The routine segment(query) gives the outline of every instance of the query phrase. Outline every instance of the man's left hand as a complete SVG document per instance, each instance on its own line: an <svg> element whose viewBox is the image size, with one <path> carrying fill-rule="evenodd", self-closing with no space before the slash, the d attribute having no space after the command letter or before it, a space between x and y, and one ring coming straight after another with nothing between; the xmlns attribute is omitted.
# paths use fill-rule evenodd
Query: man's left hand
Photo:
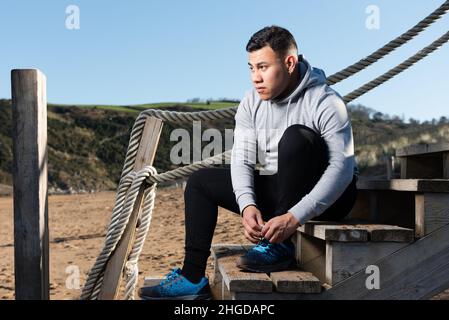
<svg viewBox="0 0 449 320"><path fill-rule="evenodd" d="M262 236L270 242L273 243L280 243L286 239L295 232L300 225L299 221L295 218L291 212L288 212L284 214L273 218L268 221L264 226L262 230Z"/></svg>

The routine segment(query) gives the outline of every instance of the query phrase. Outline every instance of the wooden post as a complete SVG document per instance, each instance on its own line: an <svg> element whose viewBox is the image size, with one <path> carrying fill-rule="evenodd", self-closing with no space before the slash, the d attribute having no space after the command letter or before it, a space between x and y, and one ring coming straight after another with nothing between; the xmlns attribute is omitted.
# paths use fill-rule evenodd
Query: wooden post
<svg viewBox="0 0 449 320"><path fill-rule="evenodd" d="M388 154L385 158L387 171L387 179L390 180L395 178L395 165L394 156L390 156Z"/></svg>
<svg viewBox="0 0 449 320"><path fill-rule="evenodd" d="M132 248L134 241L136 225L140 214L140 208L143 200L144 188L144 184L140 189L127 226L121 239L106 265L102 287L99 296L99 300L109 300L117 298L122 272L129 254ZM134 170L137 171L147 165L152 165L156 151L163 124L162 120L150 117L146 120L135 163Z"/></svg>
<svg viewBox="0 0 449 320"><path fill-rule="evenodd" d="M41 71L34 69L27 70L12 70L11 74L12 96L13 144L13 178L14 200L14 234L15 274L15 299L49 299L49 251L47 175L47 117L46 80L45 76Z"/></svg>

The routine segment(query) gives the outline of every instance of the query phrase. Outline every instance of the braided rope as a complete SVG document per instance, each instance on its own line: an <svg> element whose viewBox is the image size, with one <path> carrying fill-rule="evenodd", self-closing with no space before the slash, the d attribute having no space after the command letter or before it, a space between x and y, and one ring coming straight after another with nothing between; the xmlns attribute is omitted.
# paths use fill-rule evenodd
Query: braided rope
<svg viewBox="0 0 449 320"><path fill-rule="evenodd" d="M396 49L409 41L433 23L442 17L449 9L449 0L442 5L412 28L398 37L392 40L384 46L365 58L328 77L327 84L332 85L337 83L368 67L372 64L390 53Z"/></svg>
<svg viewBox="0 0 449 320"><path fill-rule="evenodd" d="M107 232L104 246L94 265L91 270L81 295L81 299L97 299L102 285L105 267L108 261L110 256L115 249L124 232L130 217L141 186L149 176L156 171L152 166L147 166L136 172L131 172L120 181L115 205L113 211L110 224ZM152 204L145 203L145 207L149 206L152 210ZM146 200L153 199L150 195ZM142 220L147 219L142 216ZM155 193L152 185L153 194Z"/></svg>
<svg viewBox="0 0 449 320"><path fill-rule="evenodd" d="M152 213L154 207L156 192L156 184L152 184L149 188L145 190L144 199L140 222L137 231L134 243L125 266L125 279L126 283L125 290L125 299L130 300L134 300L134 294L138 279L138 260L144 244L151 223ZM156 174L154 167L151 167L153 171L151 175L152 176Z"/></svg>
<svg viewBox="0 0 449 320"><path fill-rule="evenodd" d="M122 236L128 222L142 183L148 183L149 187L145 189L143 209L140 218L140 223L134 244L125 266L125 275L126 279L125 294L125 299L134 299L134 294L137 282L138 270L137 262L151 222L152 210L154 206L156 183L165 182L189 176L193 172L201 168L208 167L221 163L230 159L231 151L229 150L223 153L189 165L159 174L156 174L154 167L148 166L137 172L133 171L134 164L146 119L151 116L170 122L180 124L200 120L204 121L230 118L235 115L237 107L213 110L186 113L149 109L140 113L133 126L118 189L114 207L104 246L89 274L81 295L80 299L97 299L103 283L105 267L111 255ZM449 32L430 45L388 72L347 95L343 98L347 103L351 101L395 76L423 58L449 40ZM449 4L448 0L445 5Z"/></svg>
<svg viewBox="0 0 449 320"><path fill-rule="evenodd" d="M347 103L357 98L378 86L389 80L398 74L402 72L440 47L444 44L449 40L449 31L428 46L418 52L414 55L395 67L391 69L387 72L357 89L348 94L343 97L343 100Z"/></svg>

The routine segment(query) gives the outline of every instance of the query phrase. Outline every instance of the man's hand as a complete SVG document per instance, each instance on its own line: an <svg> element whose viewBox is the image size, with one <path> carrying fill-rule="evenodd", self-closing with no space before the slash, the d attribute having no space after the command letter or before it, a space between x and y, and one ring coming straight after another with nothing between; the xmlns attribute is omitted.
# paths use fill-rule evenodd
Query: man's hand
<svg viewBox="0 0 449 320"><path fill-rule="evenodd" d="M268 221L264 226L262 230L262 236L270 242L273 243L280 243L286 239L295 232L300 225L299 221L295 218L291 212L286 212L288 213L273 218Z"/></svg>
<svg viewBox="0 0 449 320"><path fill-rule="evenodd" d="M262 232L261 234L263 224L264 224L261 213L257 207L253 205L248 205L244 210L242 214L243 219L242 220L243 225L245 230L245 236L249 241L253 243L257 243L262 236Z"/></svg>

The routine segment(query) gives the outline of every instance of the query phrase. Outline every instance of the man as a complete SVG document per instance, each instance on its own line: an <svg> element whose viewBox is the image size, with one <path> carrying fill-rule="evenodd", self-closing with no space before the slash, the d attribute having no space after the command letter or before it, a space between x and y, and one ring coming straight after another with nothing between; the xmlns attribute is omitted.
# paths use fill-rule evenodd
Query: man
<svg viewBox="0 0 449 320"><path fill-rule="evenodd" d="M145 299L210 299L210 290L208 281L204 274L217 219L218 205L241 215L245 237L256 245L237 261L237 266L243 270L258 272L271 272L284 270L295 266L294 247L291 237L299 226L312 219L327 220L341 220L349 213L355 201L356 193L357 168L355 163L352 129L345 104L339 94L327 86L324 72L313 67L298 53L297 44L289 31L278 26L264 27L252 36L246 47L249 57L249 66L254 89L246 94L238 107L235 119L234 143L230 168L205 168L197 171L189 177L185 191L185 219L186 235L184 267L173 270L158 286L141 288L140 296Z"/></svg>

